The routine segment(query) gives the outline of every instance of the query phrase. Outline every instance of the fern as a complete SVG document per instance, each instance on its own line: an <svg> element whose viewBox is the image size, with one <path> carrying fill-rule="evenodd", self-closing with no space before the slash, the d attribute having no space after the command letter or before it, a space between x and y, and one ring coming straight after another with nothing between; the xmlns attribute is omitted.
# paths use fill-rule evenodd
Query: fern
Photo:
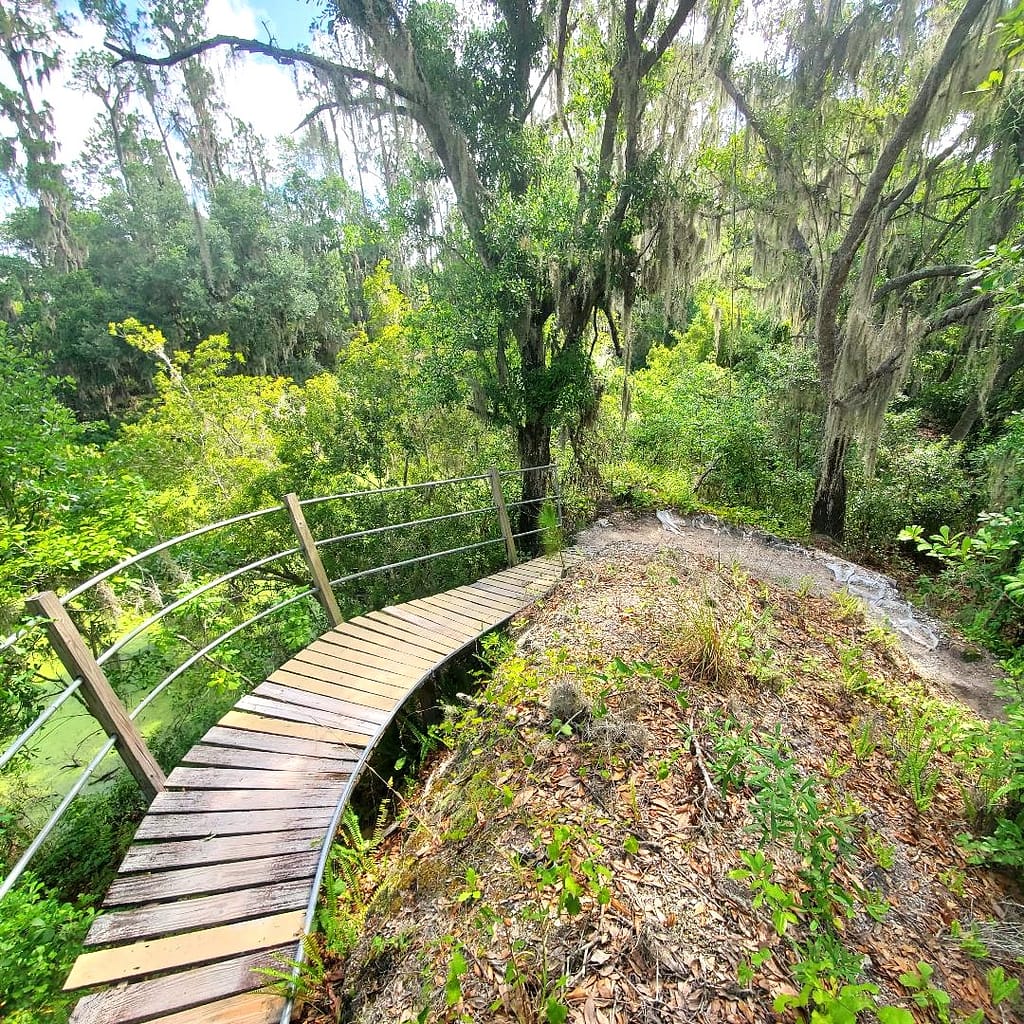
<svg viewBox="0 0 1024 1024"><path fill-rule="evenodd" d="M541 507L538 519L538 526L541 532L542 547L546 555L553 555L561 552L564 548L564 534L560 521L557 507L550 501L546 501Z"/></svg>

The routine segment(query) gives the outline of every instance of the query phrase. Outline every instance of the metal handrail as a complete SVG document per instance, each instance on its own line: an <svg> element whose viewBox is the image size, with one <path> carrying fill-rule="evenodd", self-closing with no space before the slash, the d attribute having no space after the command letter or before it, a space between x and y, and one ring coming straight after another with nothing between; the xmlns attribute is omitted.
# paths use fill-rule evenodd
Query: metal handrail
<svg viewBox="0 0 1024 1024"><path fill-rule="evenodd" d="M55 698L51 703L8 747L0 758L0 768L4 767L27 742L49 719L81 686L81 679L76 679L59 694Z"/></svg>
<svg viewBox="0 0 1024 1024"><path fill-rule="evenodd" d="M435 553L431 553L348 575L330 581L332 587L339 584L394 569L400 568L430 559L443 557L476 549L495 544L503 543L503 539L499 537L484 541Z"/></svg>
<svg viewBox="0 0 1024 1024"><path fill-rule="evenodd" d="M144 559L176 545L221 528L257 518L268 514L284 510L283 504L243 514L203 526L187 533L163 542L127 558L76 587L60 598L62 604L66 604L92 587Z"/></svg>
<svg viewBox="0 0 1024 1024"><path fill-rule="evenodd" d="M155 612L118 639L94 659L101 666L151 626L199 596L252 570L303 552L303 547L293 547L234 569L204 583ZM58 599L63 606L100 583L147 558L185 542L223 528L285 510L286 505L275 505L208 524L133 554L76 587ZM199 649L168 674L128 713L132 721L177 679L230 638L258 622L318 592L316 585L292 594L230 628ZM77 779L0 885L0 898L8 893L106 756L116 747L116 738L108 738ZM493 512L493 505L407 521L312 541L313 550L345 540ZM331 586L441 558L504 543L501 537L429 553L346 575L328 582ZM0 756L0 768L4 767L82 686L81 678L74 678ZM401 492L488 479L489 474L478 474L370 491L358 491L300 500L298 506L310 506L340 499ZM6 650L30 631L25 628L0 641L0 652ZM505 507L519 507L548 499L540 498L507 503ZM504 470L499 477L520 475L531 470ZM540 528L512 535L520 538L543 532ZM556 469L554 463L535 470Z"/></svg>
<svg viewBox="0 0 1024 1024"><path fill-rule="evenodd" d="M252 570L299 553L301 548L294 547L253 562L224 574L205 583L160 609L116 641L96 658L97 664L102 665L134 639L157 622L190 601L204 593Z"/></svg>
<svg viewBox="0 0 1024 1024"><path fill-rule="evenodd" d="M434 487L470 481L487 479L487 474L478 474L473 475L419 483L372 490L361 490L311 498L300 500L300 506L307 507L335 500L372 495L393 493L430 487Z"/></svg>
<svg viewBox="0 0 1024 1024"><path fill-rule="evenodd" d="M236 625L196 652L161 681L128 715L133 721L157 696L186 671L225 641L256 622L298 601L316 593L315 588L309 588L285 599Z"/></svg>
<svg viewBox="0 0 1024 1024"><path fill-rule="evenodd" d="M79 777L75 784L68 792L32 842L0 885L0 901L4 898L21 876L36 853L48 837L65 812L84 787L95 770L114 747L116 741L111 737L103 745Z"/></svg>
<svg viewBox="0 0 1024 1024"><path fill-rule="evenodd" d="M485 507L420 519L352 532L316 541L316 546L321 547L343 541L382 533L403 528L427 524L484 513L494 513L493 506Z"/></svg>

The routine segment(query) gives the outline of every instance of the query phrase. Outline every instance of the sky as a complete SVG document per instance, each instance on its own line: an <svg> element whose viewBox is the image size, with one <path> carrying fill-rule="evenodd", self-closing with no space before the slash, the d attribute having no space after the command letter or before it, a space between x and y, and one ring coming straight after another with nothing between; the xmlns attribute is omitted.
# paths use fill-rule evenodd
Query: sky
<svg viewBox="0 0 1024 1024"><path fill-rule="evenodd" d="M223 96L232 115L252 123L260 133L270 139L294 131L308 108L297 96L290 71L268 59L246 54L229 63L226 54L217 59L222 75ZM210 35L224 34L267 39L267 25L279 45L294 46L310 40L309 26L316 9L310 3L269 0L251 4L244 0L208 0L208 20ZM103 30L95 24L78 19L76 25L77 38L66 43L64 70L52 78L45 90L45 98L50 102L62 161L70 163L79 155L95 118L102 111L98 99L77 92L70 87L70 68L77 51L103 47Z"/></svg>

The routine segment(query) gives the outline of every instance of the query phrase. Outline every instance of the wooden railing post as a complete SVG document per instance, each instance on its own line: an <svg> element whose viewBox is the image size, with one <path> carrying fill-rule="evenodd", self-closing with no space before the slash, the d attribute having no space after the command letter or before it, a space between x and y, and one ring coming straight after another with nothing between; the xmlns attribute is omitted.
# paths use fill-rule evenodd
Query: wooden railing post
<svg viewBox="0 0 1024 1024"><path fill-rule="evenodd" d="M497 468L491 467L489 471L489 479L494 503L497 511L500 528L504 539L509 567L514 566L518 563L518 558L513 534Z"/></svg>
<svg viewBox="0 0 1024 1024"><path fill-rule="evenodd" d="M80 694L89 711L108 735L115 740L120 755L150 802L166 787L166 777L133 721L128 714L71 618L54 593L47 591L30 598L27 603L29 610L48 620L46 627L51 643L71 677L81 679Z"/></svg>
<svg viewBox="0 0 1024 1024"><path fill-rule="evenodd" d="M303 557L311 573L318 598L332 626L338 626L343 621L341 613L324 567L298 498L296 494L290 493L284 496L284 501L302 552Z"/></svg>

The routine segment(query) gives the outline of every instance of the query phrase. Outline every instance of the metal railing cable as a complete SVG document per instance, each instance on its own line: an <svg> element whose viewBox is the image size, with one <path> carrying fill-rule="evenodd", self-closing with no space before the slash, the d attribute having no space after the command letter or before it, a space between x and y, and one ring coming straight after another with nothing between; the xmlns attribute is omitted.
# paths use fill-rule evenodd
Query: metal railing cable
<svg viewBox="0 0 1024 1024"><path fill-rule="evenodd" d="M488 480L489 472L388 488L349 492L298 500L293 494L287 498L303 523L292 523L301 544L255 560L210 579L170 601L117 638L94 658L94 666L102 678L102 666L153 626L211 590L286 558L302 555L308 563L315 561L321 570L320 580L329 580L319 564L318 549L345 542L383 535L395 531L458 521L470 517L499 513L500 508L519 508L549 500L550 496L506 502L500 487L491 504L349 532L316 540L306 527L301 510L333 501L419 491ZM126 717L132 723L172 684L228 640L257 623L313 595L324 602L313 571L313 585L287 596L237 623L197 649L152 687ZM49 595L62 607L98 585L152 557L196 538L290 509L287 502L207 524L137 552L69 590L64 596ZM0 885L0 900L13 887L104 760L117 747L123 761L127 753L119 735L111 735L102 745L65 793ZM383 573L393 572L430 561L466 553L545 532L543 527L422 554L342 575L326 584L332 588ZM0 753L0 769L9 764L73 696L82 697L85 669L77 676L57 647L70 679L28 726ZM0 653L8 649L45 622L53 642L52 622L44 618L0 641ZM505 480L526 474L529 470L506 470L497 475ZM557 468L553 463L536 470L550 473L557 486ZM68 619L67 625L74 632L74 624ZM61 610L55 603L53 615ZM559 500L558 521L562 518Z"/></svg>

